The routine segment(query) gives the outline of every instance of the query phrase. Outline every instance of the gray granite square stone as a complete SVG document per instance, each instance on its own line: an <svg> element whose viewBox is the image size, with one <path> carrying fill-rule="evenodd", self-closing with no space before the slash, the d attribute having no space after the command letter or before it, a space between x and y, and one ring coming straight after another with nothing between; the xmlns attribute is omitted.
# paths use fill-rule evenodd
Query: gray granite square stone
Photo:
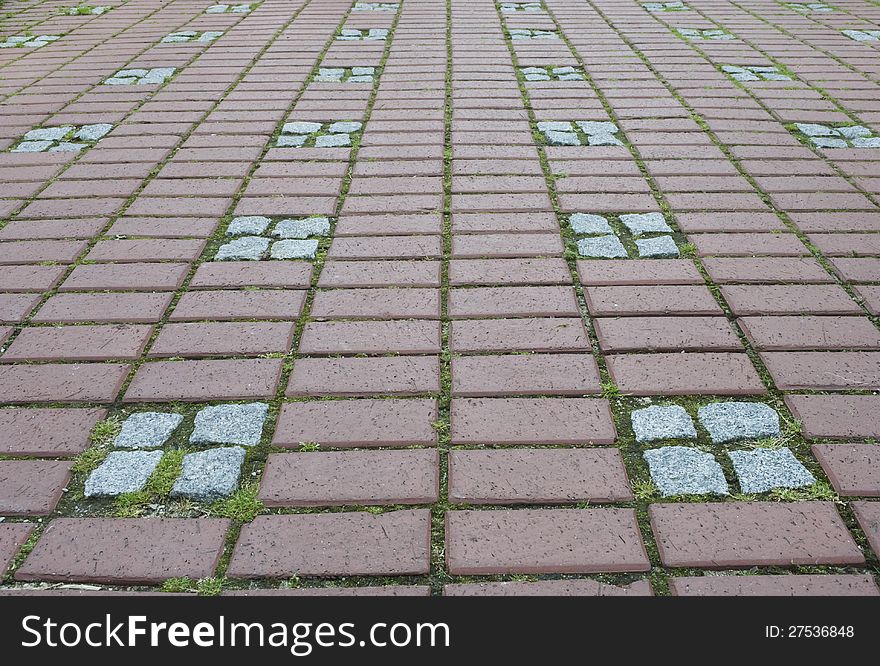
<svg viewBox="0 0 880 666"><path fill-rule="evenodd" d="M163 451L113 451L105 459L88 477L85 484L85 497L114 497L125 493L138 492L144 488L148 479L158 465L163 455Z"/></svg>
<svg viewBox="0 0 880 666"><path fill-rule="evenodd" d="M741 439L762 439L778 436L780 432L779 416L776 411L764 403L752 402L718 402L698 408L698 418L703 427L707 430L713 443L721 443Z"/></svg>
<svg viewBox="0 0 880 666"><path fill-rule="evenodd" d="M628 255L625 248L619 239L613 235L607 235L605 236L584 238L577 242L578 251L581 256L595 258L627 258Z"/></svg>
<svg viewBox="0 0 880 666"><path fill-rule="evenodd" d="M670 439L696 439L697 433L691 417L683 407L677 405L667 406L655 406L634 410L630 416L633 429L637 442L647 442Z"/></svg>
<svg viewBox="0 0 880 666"><path fill-rule="evenodd" d="M318 240L280 240L273 243L271 250L271 259L278 259L287 260L294 259L314 259L319 245Z"/></svg>
<svg viewBox="0 0 880 666"><path fill-rule="evenodd" d="M205 407L196 414L194 430L189 441L193 444L234 444L244 446L253 446L259 444L268 410L268 405L264 403L250 403L246 404L228 404Z"/></svg>
<svg viewBox="0 0 880 666"><path fill-rule="evenodd" d="M318 148L341 147L347 147L351 145L351 140L349 134L329 134L317 136L315 140L315 147Z"/></svg>
<svg viewBox="0 0 880 666"><path fill-rule="evenodd" d="M218 250L215 256L215 261L255 260L260 260L265 254L269 246L269 239L256 236L244 236L231 241L221 246Z"/></svg>
<svg viewBox="0 0 880 666"><path fill-rule="evenodd" d="M708 494L729 495L729 489L721 467L712 455L694 448L678 446L669 446L645 451L643 455L648 465L652 480L664 497L687 494L701 495Z"/></svg>
<svg viewBox="0 0 880 666"><path fill-rule="evenodd" d="M606 218L600 215L581 213L575 213L570 216L569 220L572 230L575 234L612 234L613 230Z"/></svg>
<svg viewBox="0 0 880 666"><path fill-rule="evenodd" d="M179 414L158 412L138 412L129 415L123 423L120 431L114 441L114 446L120 448L136 449L161 447L165 444L183 420L183 416Z"/></svg>
<svg viewBox="0 0 880 666"><path fill-rule="evenodd" d="M173 485L170 496L176 498L186 498L201 502L212 502L228 497L237 489L241 473L241 467L245 457L245 449L237 447L219 448L187 454L183 459L181 473Z"/></svg>
<svg viewBox="0 0 880 666"><path fill-rule="evenodd" d="M260 216L241 216L233 219L230 223L226 231L226 236L252 235L253 236L264 234L271 221L268 217Z"/></svg>
<svg viewBox="0 0 880 666"><path fill-rule="evenodd" d="M644 239L639 239L635 241L639 254L640 258L674 258L680 256L679 249L671 236L661 236L657 237Z"/></svg>
<svg viewBox="0 0 880 666"><path fill-rule="evenodd" d="M767 448L757 448L750 451L733 451L728 453L739 481L743 493L760 493L779 488L793 489L813 485L816 481L815 477L802 465L788 448L771 449Z"/></svg>
<svg viewBox="0 0 880 666"><path fill-rule="evenodd" d="M671 233L673 230L667 223L662 213L643 213L639 214L626 214L620 215L620 220L629 230L635 236L639 236L646 233Z"/></svg>
<svg viewBox="0 0 880 666"><path fill-rule="evenodd" d="M285 239L304 239L310 236L325 236L329 234L330 230L330 220L325 217L311 217L302 219L286 219L279 222L273 231L274 236Z"/></svg>

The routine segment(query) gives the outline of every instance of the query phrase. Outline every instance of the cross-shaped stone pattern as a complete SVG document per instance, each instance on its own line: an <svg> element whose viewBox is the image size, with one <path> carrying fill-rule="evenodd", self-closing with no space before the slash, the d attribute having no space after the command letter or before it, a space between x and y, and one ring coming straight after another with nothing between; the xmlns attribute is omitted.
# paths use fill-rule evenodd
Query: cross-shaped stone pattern
<svg viewBox="0 0 880 666"><path fill-rule="evenodd" d="M678 28L677 31L679 35L688 40L733 40L737 38L734 35L722 29L704 29Z"/></svg>
<svg viewBox="0 0 880 666"><path fill-rule="evenodd" d="M352 11L358 12L359 11L377 11L394 12L399 9L399 3L382 3L360 2L356 2L352 8Z"/></svg>
<svg viewBox="0 0 880 666"><path fill-rule="evenodd" d="M371 66L354 66L346 67L320 68L314 79L317 82L342 83L373 83L376 68Z"/></svg>
<svg viewBox="0 0 880 666"><path fill-rule="evenodd" d="M111 6L105 6L79 5L64 9L64 13L70 16L83 15L92 15L97 16L102 15L114 8Z"/></svg>
<svg viewBox="0 0 880 666"><path fill-rule="evenodd" d="M722 70L730 75L734 79L738 81L745 82L759 81L763 80L770 81L792 81L791 77L783 73L776 66L749 66L723 65Z"/></svg>
<svg viewBox="0 0 880 666"><path fill-rule="evenodd" d="M158 67L149 69L143 68L132 68L120 70L111 77L103 81L103 85L161 85L173 77L177 70L173 67Z"/></svg>
<svg viewBox="0 0 880 666"><path fill-rule="evenodd" d="M544 136L549 145L564 146L623 146L622 142L615 135L619 133L619 128L615 123L608 121L582 121L542 121L537 123L537 128Z"/></svg>
<svg viewBox="0 0 880 666"><path fill-rule="evenodd" d="M556 31L537 29L511 28L508 32L512 40L558 40L559 36Z"/></svg>
<svg viewBox="0 0 880 666"><path fill-rule="evenodd" d="M643 259L655 259L676 258L680 256L679 248L670 234L674 231L668 224L661 213L629 213L616 216L616 229L610 224L608 216L584 213L575 213L569 216L569 225L575 236L588 236L577 240L578 254L583 257L598 259L609 259L628 258L629 254L621 238L628 241L635 248L636 256Z"/></svg>
<svg viewBox="0 0 880 666"><path fill-rule="evenodd" d="M382 41L388 38L389 30L382 28L356 29L351 28L343 28L335 38L340 41Z"/></svg>
<svg viewBox="0 0 880 666"><path fill-rule="evenodd" d="M689 11L690 9L683 1L673 1L671 2L652 2L642 3L641 6L646 10L653 13L664 12L674 12Z"/></svg>
<svg viewBox="0 0 880 666"><path fill-rule="evenodd" d="M820 148L880 148L880 137L871 129L863 125L833 126L814 123L796 123L795 128L813 145Z"/></svg>
<svg viewBox="0 0 880 666"><path fill-rule="evenodd" d="M836 10L834 7L826 3L821 2L807 3L800 3L786 2L785 6L799 13L808 14L813 12L822 13L832 12Z"/></svg>
<svg viewBox="0 0 880 666"><path fill-rule="evenodd" d="M329 148L348 147L352 145L353 137L362 129L362 123L355 121L316 122L308 121L292 121L284 124L281 133L276 142L277 147L289 147L300 148L304 147Z"/></svg>
<svg viewBox="0 0 880 666"><path fill-rule="evenodd" d="M22 35L6 37L5 41L0 42L0 48L40 48L60 39L62 35L44 34L39 36L28 35L20 36Z"/></svg>
<svg viewBox="0 0 880 666"><path fill-rule="evenodd" d="M569 66L532 66L520 68L519 72L526 81L584 81L585 77L582 69L577 67Z"/></svg>
<svg viewBox="0 0 880 666"><path fill-rule="evenodd" d="M186 30L171 33L162 38L161 43L187 43L191 42L200 43L209 43L215 41L225 33L222 31L200 31Z"/></svg>
<svg viewBox="0 0 880 666"><path fill-rule="evenodd" d="M39 128L31 130L24 135L20 141L11 148L11 152L22 153L47 152L78 152L93 145L106 135L114 127L110 123L98 123L89 125L75 126L71 125Z"/></svg>
<svg viewBox="0 0 880 666"><path fill-rule="evenodd" d="M515 2L499 1L500 12L505 13L532 12L531 13L544 11L544 9L541 2Z"/></svg>
<svg viewBox="0 0 880 666"><path fill-rule="evenodd" d="M258 261L268 257L272 259L314 259L320 242L312 237L322 237L330 234L331 220L325 217L317 216L298 218L285 218L275 223L270 234L268 229L274 220L263 216L244 216L234 218L227 227L226 236L235 238L220 246L213 261ZM281 240L271 241L272 238Z"/></svg>
<svg viewBox="0 0 880 666"><path fill-rule="evenodd" d="M855 41L862 42L875 42L880 41L880 30L872 29L864 30L854 29L842 30L844 35Z"/></svg>
<svg viewBox="0 0 880 666"><path fill-rule="evenodd" d="M235 14L247 14L254 10L261 3L241 3L239 4L218 4L212 5L206 8L205 13L210 14L230 13Z"/></svg>

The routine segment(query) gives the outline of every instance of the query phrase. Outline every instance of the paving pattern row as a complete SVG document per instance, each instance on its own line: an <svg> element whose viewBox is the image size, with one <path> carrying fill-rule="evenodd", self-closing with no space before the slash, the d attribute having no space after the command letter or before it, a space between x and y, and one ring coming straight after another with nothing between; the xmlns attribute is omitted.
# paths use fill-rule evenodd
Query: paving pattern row
<svg viewBox="0 0 880 666"><path fill-rule="evenodd" d="M880 5L866 0L795 4L759 0L533 0L265 1L226 5L196 0L103 0L99 6L55 1L3 3L0 18L0 595L162 592L265 594L877 595L880 546L880 143Z"/></svg>

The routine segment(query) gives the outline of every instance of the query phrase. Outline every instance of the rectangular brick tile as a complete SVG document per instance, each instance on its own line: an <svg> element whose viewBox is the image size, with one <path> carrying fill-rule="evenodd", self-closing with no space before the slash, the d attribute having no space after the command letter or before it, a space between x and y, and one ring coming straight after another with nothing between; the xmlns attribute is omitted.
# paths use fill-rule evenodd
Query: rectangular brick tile
<svg viewBox="0 0 880 666"><path fill-rule="evenodd" d="M632 494L620 452L615 449L512 449L508 450L454 450L449 453L449 498L451 502L473 504L558 504L581 502L618 502L632 500Z"/></svg>
<svg viewBox="0 0 880 666"><path fill-rule="evenodd" d="M70 408L0 408L0 453L21 456L45 456L49 457L77 455L90 446L89 435L95 424L106 416L106 410L93 408L80 409Z"/></svg>
<svg viewBox="0 0 880 666"><path fill-rule="evenodd" d="M809 234L808 238L824 255L835 256L880 256L880 233L851 233L841 234L831 233L829 234Z"/></svg>
<svg viewBox="0 0 880 666"><path fill-rule="evenodd" d="M86 247L86 241L48 240L38 240L34 241L16 241L0 242L0 265L15 264L34 264L49 261L60 263L72 263Z"/></svg>
<svg viewBox="0 0 880 666"><path fill-rule="evenodd" d="M20 549L28 539L35 526L29 523L2 523L0 526L0 575L4 574Z"/></svg>
<svg viewBox="0 0 880 666"><path fill-rule="evenodd" d="M574 291L571 287L554 286L544 287L484 287L464 289L452 289L449 294L449 315L454 318L528 317L578 316L579 311Z"/></svg>
<svg viewBox="0 0 880 666"><path fill-rule="evenodd" d="M193 261L202 253L206 241L199 239L136 239L134 240L103 240L98 242L86 256L88 260L98 261L131 262L169 261Z"/></svg>
<svg viewBox="0 0 880 666"><path fill-rule="evenodd" d="M833 282L833 277L813 258L786 258L780 257L744 258L708 258L703 260L703 265L713 281L720 284L733 283L783 283L816 284Z"/></svg>
<svg viewBox="0 0 880 666"><path fill-rule="evenodd" d="M880 421L875 417L880 407L880 396L868 395L786 395L785 402L795 418L802 423L801 430L805 437L842 439L855 438L880 438Z"/></svg>
<svg viewBox="0 0 880 666"><path fill-rule="evenodd" d="M593 357L585 354L535 354L523 355L466 356L452 359L452 394L458 396L507 396L536 394L547 395L579 395L601 393L601 388L598 368Z"/></svg>
<svg viewBox="0 0 880 666"><path fill-rule="evenodd" d="M670 593L674 596L727 596L736 597L757 596L761 597L844 596L880 596L880 590L870 575L860 574L848 574L832 575L724 575L681 577L673 577L669 579Z"/></svg>
<svg viewBox="0 0 880 666"><path fill-rule="evenodd" d="M749 338L756 349L764 350L845 349L880 349L880 332L867 317L805 316L777 316L773 317L744 317L737 320L740 326Z"/></svg>
<svg viewBox="0 0 880 666"><path fill-rule="evenodd" d="M795 352L762 352L761 356L776 386L781 390L795 390L800 389L823 390L874 389L880 388L880 352L857 351L853 352Z"/></svg>
<svg viewBox="0 0 880 666"><path fill-rule="evenodd" d="M248 291L228 290L187 292L182 295L170 317L170 321L227 320L241 319L290 320L298 318L305 301L305 290L266 290Z"/></svg>
<svg viewBox="0 0 880 666"><path fill-rule="evenodd" d="M810 254L809 250L793 233L705 233L688 235L689 240L695 245L700 256L758 256L787 257L806 256Z"/></svg>
<svg viewBox="0 0 880 666"><path fill-rule="evenodd" d="M275 287L292 288L307 288L310 284L313 267L310 263L289 261L290 262L276 261L268 262L243 261L239 262L206 262L199 266L189 285L190 289L197 289L257 287L271 288Z"/></svg>
<svg viewBox="0 0 880 666"><path fill-rule="evenodd" d="M435 449L420 450L332 451L270 455L263 474L258 498L270 507L409 504L427 504L437 500L439 492L439 455Z"/></svg>
<svg viewBox="0 0 880 666"><path fill-rule="evenodd" d="M864 557L831 502L807 501L787 504L768 502L693 504L655 504L649 507L649 515L663 565L670 567L724 568L757 566L828 565L862 564Z"/></svg>
<svg viewBox="0 0 880 666"><path fill-rule="evenodd" d="M583 322L580 318L542 318L538 319L522 318L517 319L465 320L456 321L451 324L450 343L451 350L456 353L477 352L501 352L528 351L541 352L590 351L590 344Z"/></svg>
<svg viewBox="0 0 880 666"><path fill-rule="evenodd" d="M880 286L876 286L860 285L856 290L857 294L864 300L864 306L871 315L880 316Z"/></svg>
<svg viewBox="0 0 880 666"><path fill-rule="evenodd" d="M429 236L386 236L364 237L336 237L333 241L327 255L329 259L418 259L439 258L442 253L441 241L440 236Z"/></svg>
<svg viewBox="0 0 880 666"><path fill-rule="evenodd" d="M615 318L598 318L593 321L601 348L606 352L644 351L739 351L743 349L742 344L725 317L619 317Z"/></svg>
<svg viewBox="0 0 880 666"><path fill-rule="evenodd" d="M850 258L836 257L829 260L844 280L857 283L862 282L880 282L880 258Z"/></svg>
<svg viewBox="0 0 880 666"><path fill-rule="evenodd" d="M287 403L282 405L272 445L286 447L297 447L302 443L314 442L322 446L341 447L435 445L436 433L432 425L437 420L437 403L432 399L360 399L356 400L343 400Z"/></svg>
<svg viewBox="0 0 880 666"><path fill-rule="evenodd" d="M852 444L837 443L833 444L814 444L811 451L823 468L834 488L841 496L863 496L880 497L880 445L853 443Z"/></svg>
<svg viewBox="0 0 880 666"><path fill-rule="evenodd" d="M582 284L592 286L666 285L702 285L706 283L690 259L673 259L661 261L628 260L623 259L614 261L600 260L581 260L577 262L579 276Z"/></svg>
<svg viewBox="0 0 880 666"><path fill-rule="evenodd" d="M161 330L149 352L150 357L161 357L240 356L252 356L268 353L286 353L291 347L295 325L291 322L199 322L197 323L167 323Z"/></svg>
<svg viewBox="0 0 880 666"><path fill-rule="evenodd" d="M599 597L622 596L652 596L653 592L649 581L636 581L628 585L617 586L588 579L543 580L535 582L524 582L516 581L448 584L444 586L443 596L542 596L565 597Z"/></svg>
<svg viewBox="0 0 880 666"><path fill-rule="evenodd" d="M440 293L438 289L404 288L377 288L375 289L341 289L318 291L315 296L310 314L314 319L440 319Z"/></svg>
<svg viewBox="0 0 880 666"><path fill-rule="evenodd" d="M452 400L451 413L452 444L462 444L541 445L612 444L617 437L608 400L589 398L458 398Z"/></svg>
<svg viewBox="0 0 880 666"><path fill-rule="evenodd" d="M22 321L27 317L43 297L39 294L18 294L0 293L0 322L9 323L17 323Z"/></svg>
<svg viewBox="0 0 880 666"><path fill-rule="evenodd" d="M34 316L33 321L38 322L67 323L90 322L151 323L159 321L173 298L173 293L168 292L164 293L72 293L58 294L49 298Z"/></svg>
<svg viewBox="0 0 880 666"><path fill-rule="evenodd" d="M510 233L488 234L459 234L452 237L452 256L458 259L471 258L503 258L560 256L563 252L563 244L558 231L554 233Z"/></svg>
<svg viewBox="0 0 880 666"><path fill-rule="evenodd" d="M106 403L113 402L129 371L129 366L124 364L94 363L69 363L65 364L16 365L0 366L0 395L4 395L6 402L18 404L32 402L95 402Z"/></svg>
<svg viewBox="0 0 880 666"><path fill-rule="evenodd" d="M440 323L436 321L416 321L397 320L393 321L353 321L308 322L304 328L298 351L303 354L373 354L396 353L404 354L439 353L441 344L441 336Z"/></svg>
<svg viewBox="0 0 880 666"><path fill-rule="evenodd" d="M634 512L630 509L601 508L597 509L534 509L483 511L451 511L446 513L446 553L448 570L455 575L538 573L577 573L647 571L650 567Z"/></svg>
<svg viewBox="0 0 880 666"><path fill-rule="evenodd" d="M244 526L234 551L226 575L232 578L283 578L293 576L406 575L428 573L430 566L430 511L423 509L390 512L378 515L362 512L260 516Z"/></svg>
<svg viewBox="0 0 880 666"><path fill-rule="evenodd" d="M189 264L175 263L133 263L129 264L86 264L75 267L71 274L59 287L59 291L85 291L116 290L139 291L174 291L181 285L189 269Z"/></svg>
<svg viewBox="0 0 880 666"><path fill-rule="evenodd" d="M6 266L0 273L0 292L41 292L50 290L65 272L65 267L59 266L23 265L25 266Z"/></svg>
<svg viewBox="0 0 880 666"><path fill-rule="evenodd" d="M156 584L173 577L188 577L194 579L212 576L222 554L226 532L230 524L230 520L211 518L184 519L170 518L142 518L126 519L104 518L57 518L49 524L37 544L15 576L18 581L60 581L120 584Z"/></svg>
<svg viewBox="0 0 880 666"><path fill-rule="evenodd" d="M584 292L590 313L595 316L662 315L720 315L724 313L706 286L687 286L643 285L632 286L585 287Z"/></svg>
<svg viewBox="0 0 880 666"><path fill-rule="evenodd" d="M138 358L143 350L152 332L152 326L118 324L116 325L41 327L33 327L24 329L9 347L0 360L4 362L19 361L60 361L71 360L88 361L119 360L133 360Z"/></svg>
<svg viewBox="0 0 880 666"><path fill-rule="evenodd" d="M564 260L560 258L537 258L533 259L454 259L449 263L449 283L454 286L501 285L559 285L571 283L571 276Z"/></svg>
<svg viewBox="0 0 880 666"><path fill-rule="evenodd" d="M220 596L251 596L255 597L266 596L318 597L348 597L352 596L383 597L398 597L405 596L426 597L431 596L431 587L424 585L405 585L359 586L340 587L336 586L324 586L289 588L252 588L223 591Z"/></svg>
<svg viewBox="0 0 880 666"><path fill-rule="evenodd" d="M736 315L767 315L800 314L833 315L862 314L864 313L842 288L836 285L795 285L728 285L720 287L722 296Z"/></svg>
<svg viewBox="0 0 880 666"><path fill-rule="evenodd" d="M355 288L360 287L440 287L440 262L436 261L329 261L324 264L318 283L319 287Z"/></svg>
<svg viewBox="0 0 880 666"><path fill-rule="evenodd" d="M303 358L295 361L286 392L287 396L324 396L415 395L425 393L436 393L440 391L440 366L438 357L382 357L360 358L349 357L345 358Z"/></svg>
<svg viewBox="0 0 880 666"><path fill-rule="evenodd" d="M764 394L766 390L750 360L746 354L709 352L705 353L669 353L608 356L607 361L609 373L621 392L630 395L739 395Z"/></svg>
<svg viewBox="0 0 880 666"><path fill-rule="evenodd" d="M137 402L227 400L273 397L282 369L282 359L229 359L218 360L157 361L144 364L139 368L124 397L124 402Z"/></svg>
<svg viewBox="0 0 880 666"><path fill-rule="evenodd" d="M880 502L860 500L852 503L852 508L858 522L868 540L869 544L876 555L880 556Z"/></svg>
<svg viewBox="0 0 880 666"><path fill-rule="evenodd" d="M0 465L0 515L15 516L46 515L54 511L71 477L72 462L48 460L1 460Z"/></svg>

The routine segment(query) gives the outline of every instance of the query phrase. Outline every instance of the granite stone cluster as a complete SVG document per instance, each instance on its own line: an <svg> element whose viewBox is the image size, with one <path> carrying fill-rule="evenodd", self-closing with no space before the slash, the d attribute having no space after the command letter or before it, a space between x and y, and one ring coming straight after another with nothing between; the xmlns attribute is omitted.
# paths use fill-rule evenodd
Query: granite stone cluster
<svg viewBox="0 0 880 666"><path fill-rule="evenodd" d="M206 43L214 41L224 34L222 31L207 31L201 32L200 31L180 31L171 33L162 38L161 43L178 43L195 42Z"/></svg>
<svg viewBox="0 0 880 666"><path fill-rule="evenodd" d="M683 11L689 11L690 9L684 2L678 1L671 2L652 2L642 3L642 7L651 13Z"/></svg>
<svg viewBox="0 0 880 666"><path fill-rule="evenodd" d="M343 41L379 41L386 40L389 33L388 29L381 28L359 29L345 28L336 36L336 40Z"/></svg>
<svg viewBox="0 0 880 666"><path fill-rule="evenodd" d="M68 125L63 126L39 128L31 130L24 135L18 144L14 145L10 151L15 152L78 152L94 144L112 130L113 125L105 123L78 126Z"/></svg>
<svg viewBox="0 0 880 666"><path fill-rule="evenodd" d="M792 81L791 77L781 72L778 68L771 66L747 66L725 65L721 68L735 80L743 82L749 82L765 80L768 81Z"/></svg>
<svg viewBox="0 0 880 666"><path fill-rule="evenodd" d="M794 11L804 14L815 12L834 12L834 7L823 2L805 3L797 3L789 2L783 4Z"/></svg>
<svg viewBox="0 0 880 666"><path fill-rule="evenodd" d="M171 67L160 67L148 69L132 68L120 70L111 77L103 81L103 85L159 85L163 84L175 74L177 68Z"/></svg>
<svg viewBox="0 0 880 666"><path fill-rule="evenodd" d="M576 236L587 236L578 239L577 244L579 255L583 257L608 259L629 258L629 252L620 237L624 233L633 238L637 257L649 259L672 258L680 256L679 250L671 235L673 231L661 213L647 213L625 214L617 216L620 231L615 231L607 216L574 212L569 218L569 225Z"/></svg>
<svg viewBox="0 0 880 666"><path fill-rule="evenodd" d="M533 29L528 29L512 28L508 30L511 40L549 39L555 40L560 38L556 31Z"/></svg>
<svg viewBox="0 0 880 666"><path fill-rule="evenodd" d="M706 494L729 495L730 490L722 469L713 454L688 446L672 445L646 450L643 455L653 482L664 497L687 494ZM760 493L783 488L800 488L814 484L817 480L796 458L788 448L760 448L727 452L742 493ZM780 431L778 414L766 404L747 402L720 402L699 407L697 417L715 445L734 441L763 439L778 436ZM666 440L694 440L698 437L695 424L686 410L680 406L653 406L632 411L631 422L638 443Z"/></svg>
<svg viewBox="0 0 880 666"><path fill-rule="evenodd" d="M544 121L537 123L537 128L543 135L548 144L554 146L622 146L623 144L617 136L620 130L615 123L608 121Z"/></svg>
<svg viewBox="0 0 880 666"><path fill-rule="evenodd" d="M276 142L276 147L283 148L294 148L309 147L320 148L351 147L353 136L361 130L363 123L355 121L319 122L295 121L285 123Z"/></svg>
<svg viewBox="0 0 880 666"><path fill-rule="evenodd" d="M529 1L525 2L514 2L504 1L499 4L501 13L532 12L540 12L544 10L540 2Z"/></svg>
<svg viewBox="0 0 880 666"><path fill-rule="evenodd" d="M235 13L240 14L249 13L260 3L245 3L243 4L217 4L209 6L205 11L205 13L213 14L218 13Z"/></svg>
<svg viewBox="0 0 880 666"><path fill-rule="evenodd" d="M585 77L582 69L570 66L563 66L559 67L549 66L531 66L529 67L520 68L520 73L526 81L583 81Z"/></svg>
<svg viewBox="0 0 880 666"><path fill-rule="evenodd" d="M354 67L334 68L320 68L314 79L315 82L350 83L369 83L373 82L376 68L371 66L352 66Z"/></svg>
<svg viewBox="0 0 880 666"><path fill-rule="evenodd" d="M273 224L273 220L263 216L245 216L233 218L226 231L226 236L234 238L220 246L214 258L215 261L257 261L268 258L281 260L302 259L314 259L320 242L313 237L327 236L330 232L331 224L329 218L320 216L282 219ZM271 234L268 230L272 226Z"/></svg>
<svg viewBox="0 0 880 666"><path fill-rule="evenodd" d="M880 41L880 30L862 30L851 29L842 31L844 35L856 41Z"/></svg>
<svg viewBox="0 0 880 666"><path fill-rule="evenodd" d="M113 8L110 6L98 6L81 5L67 8L64 13L69 16L82 15L103 15Z"/></svg>
<svg viewBox="0 0 880 666"><path fill-rule="evenodd" d="M0 48L40 48L61 38L61 35L42 35L36 36L26 35L24 36L11 36L6 38L5 41L0 42Z"/></svg>
<svg viewBox="0 0 880 666"><path fill-rule="evenodd" d="M733 40L737 38L734 35L722 29L702 29L680 28L676 30L680 36L688 40Z"/></svg>
<svg viewBox="0 0 880 666"><path fill-rule="evenodd" d="M356 2L352 9L354 11L397 11L399 8L399 3L378 3Z"/></svg>
<svg viewBox="0 0 880 666"><path fill-rule="evenodd" d="M169 493L172 498L190 499L201 502L212 502L229 496L237 489L246 452L244 447L256 446L260 441L269 406L263 403L229 404L205 407L196 414L194 428L188 440L191 446L208 446L220 444L225 446L188 453L183 458L181 472ZM85 497L112 497L143 490L159 465L164 454L162 448L184 421L181 414L157 412L141 412L130 415L123 424L120 432L114 441L114 449L86 479Z"/></svg>
<svg viewBox="0 0 880 666"><path fill-rule="evenodd" d="M820 148L880 148L880 137L870 128L860 125L836 127L821 124L805 123L797 123L795 126L799 132L805 136L810 143Z"/></svg>

